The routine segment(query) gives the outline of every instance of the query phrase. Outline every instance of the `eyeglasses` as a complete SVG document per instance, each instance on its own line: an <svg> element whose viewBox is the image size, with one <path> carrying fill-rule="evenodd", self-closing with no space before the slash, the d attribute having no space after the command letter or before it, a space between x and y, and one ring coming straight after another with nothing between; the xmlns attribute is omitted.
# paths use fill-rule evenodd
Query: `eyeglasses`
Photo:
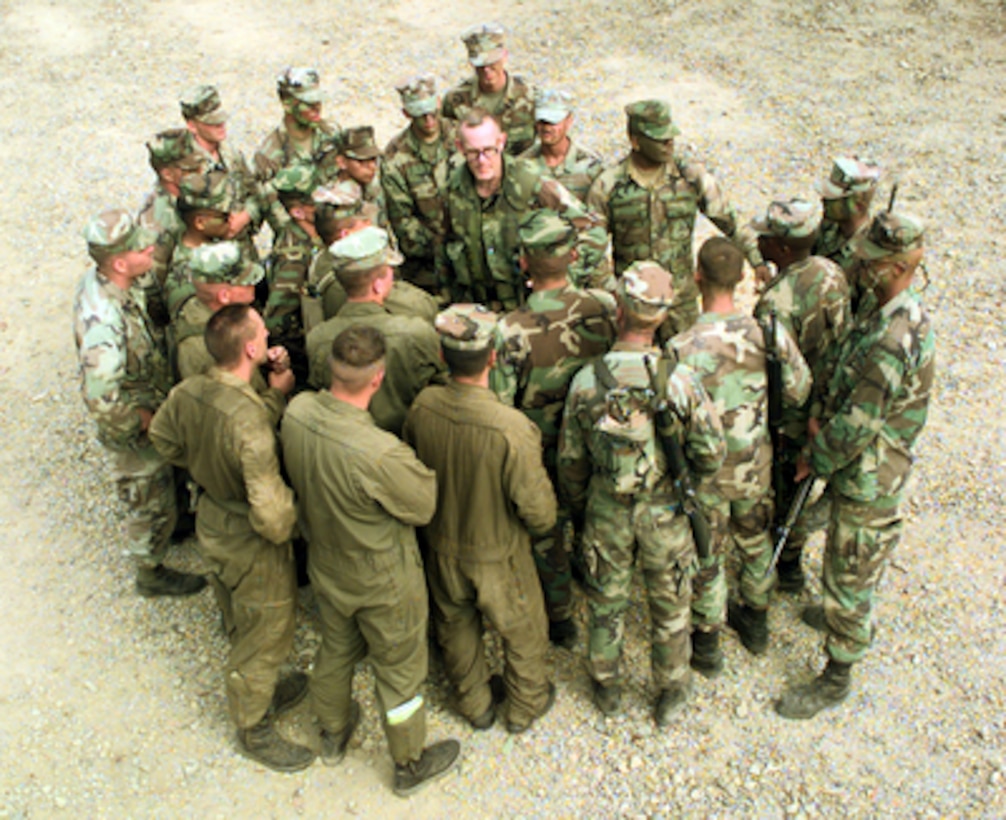
<svg viewBox="0 0 1006 820"><path fill-rule="evenodd" d="M492 158L496 156L501 152L498 146L489 146L484 148L475 148L464 150L463 153L466 159L470 161L485 158Z"/></svg>

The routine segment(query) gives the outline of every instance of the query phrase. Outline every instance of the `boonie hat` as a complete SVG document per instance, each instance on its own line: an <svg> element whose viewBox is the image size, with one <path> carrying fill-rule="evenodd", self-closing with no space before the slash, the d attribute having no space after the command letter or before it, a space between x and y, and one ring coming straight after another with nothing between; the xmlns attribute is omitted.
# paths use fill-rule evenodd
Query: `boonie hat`
<svg viewBox="0 0 1006 820"><path fill-rule="evenodd" d="M129 211L122 209L111 209L91 218L86 224L82 234L88 245L88 251L93 260L99 264L120 253L143 250L155 244L158 235L157 231L141 226Z"/></svg>
<svg viewBox="0 0 1006 820"><path fill-rule="evenodd" d="M436 80L433 74L428 73L420 75L415 75L399 83L396 87L401 99L403 108L410 117L417 117L436 112L437 106Z"/></svg>
<svg viewBox="0 0 1006 820"><path fill-rule="evenodd" d="M460 303L452 305L437 315L435 319L435 327L440 336L442 347L458 350L481 351L494 346L497 336L498 315L480 304Z"/></svg>
<svg viewBox="0 0 1006 820"><path fill-rule="evenodd" d="M786 201L778 200L771 202L763 218L755 218L750 223L753 229L762 235L784 238L803 238L811 236L818 230L822 216L822 208L820 202L795 198Z"/></svg>
<svg viewBox="0 0 1006 820"><path fill-rule="evenodd" d="M251 259L243 257L239 246L235 241L208 242L193 250L188 265L190 277L193 282L201 282L211 284L226 284L238 286L255 286L264 278L264 270L262 266Z"/></svg>
<svg viewBox="0 0 1006 820"><path fill-rule="evenodd" d="M470 27L462 33L461 38L467 49L470 64L475 67L490 65L502 59L505 53L505 29L501 24L494 22L489 22Z"/></svg>
<svg viewBox="0 0 1006 820"><path fill-rule="evenodd" d="M181 115L187 120L195 120L207 124L213 125L225 123L229 115L222 109L219 93L215 86L203 84L189 89L183 94L180 100Z"/></svg>
<svg viewBox="0 0 1006 820"><path fill-rule="evenodd" d="M679 134L680 130L673 124L669 102L651 99L631 103L625 107L630 131L641 134L651 139L663 141L670 139Z"/></svg>

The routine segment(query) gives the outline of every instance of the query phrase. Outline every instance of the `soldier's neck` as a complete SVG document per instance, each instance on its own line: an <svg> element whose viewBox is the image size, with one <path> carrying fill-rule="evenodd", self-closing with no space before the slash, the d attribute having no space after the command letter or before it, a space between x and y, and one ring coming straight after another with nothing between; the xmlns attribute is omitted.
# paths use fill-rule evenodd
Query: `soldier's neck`
<svg viewBox="0 0 1006 820"><path fill-rule="evenodd" d="M854 236L869 220L869 215L867 211L866 213L859 213L855 214L847 220L839 223L839 227L843 236L848 239Z"/></svg>
<svg viewBox="0 0 1006 820"><path fill-rule="evenodd" d="M558 143L554 145L541 145L541 155L548 167L553 168L562 164L568 153L571 143L570 138L566 137Z"/></svg>
<svg viewBox="0 0 1006 820"><path fill-rule="evenodd" d="M721 314L725 315L737 312L732 293L714 292L707 292L703 291L702 296L703 313Z"/></svg>
<svg viewBox="0 0 1006 820"><path fill-rule="evenodd" d="M459 376L451 375L451 379L456 383L471 386L485 387L487 390L489 386L489 378L490 368L486 368L482 373L474 376Z"/></svg>
<svg viewBox="0 0 1006 820"><path fill-rule="evenodd" d="M314 125L301 125L293 116L288 114L284 116L284 125L291 139L296 143L308 144L312 141L315 129Z"/></svg>
<svg viewBox="0 0 1006 820"><path fill-rule="evenodd" d="M623 329L618 336L618 342L622 344L645 347L649 347L653 346L654 331L650 330L640 331Z"/></svg>
<svg viewBox="0 0 1006 820"><path fill-rule="evenodd" d="M486 181L474 180L474 185L477 195L482 199L488 199L495 195L500 189L502 181L502 175L491 180Z"/></svg>
<svg viewBox="0 0 1006 820"><path fill-rule="evenodd" d="M566 275L559 276L546 279L531 278L531 290L534 292L541 292L560 289L565 287L569 284Z"/></svg>
<svg viewBox="0 0 1006 820"><path fill-rule="evenodd" d="M197 144L204 150L216 161L220 161L220 155L219 153L220 143L212 142L205 140L195 133L194 138Z"/></svg>

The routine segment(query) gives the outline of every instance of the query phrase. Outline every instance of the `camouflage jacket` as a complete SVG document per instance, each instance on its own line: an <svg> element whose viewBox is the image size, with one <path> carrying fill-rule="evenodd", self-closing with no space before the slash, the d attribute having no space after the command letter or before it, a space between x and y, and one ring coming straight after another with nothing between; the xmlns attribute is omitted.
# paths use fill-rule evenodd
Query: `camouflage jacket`
<svg viewBox="0 0 1006 820"><path fill-rule="evenodd" d="M279 170L297 165L307 165L316 175L316 184L321 185L336 178L338 171L334 156L342 133L339 127L334 123L323 121L313 130L311 146L304 148L298 147L292 140L283 122L266 137L254 155L254 166L259 188L261 204L273 230L277 232L292 221L289 215L278 199L278 195L271 181Z"/></svg>
<svg viewBox="0 0 1006 820"><path fill-rule="evenodd" d="M142 226L158 232L154 255L154 263L151 272L161 287L165 283L174 249L185 230L185 225L177 211L177 198L168 192L158 183L154 190L148 197L141 208L138 219Z"/></svg>
<svg viewBox="0 0 1006 820"><path fill-rule="evenodd" d="M204 166L204 172L215 171L222 171L226 173L235 201L241 203L241 207L234 209L247 211L252 219L249 226L235 238L239 240L254 234L266 215L259 193L259 184L243 153L232 146L229 140L221 143L218 149L218 159L216 159L195 140L193 140L194 152Z"/></svg>
<svg viewBox="0 0 1006 820"><path fill-rule="evenodd" d="M536 141L531 147L520 155L521 159L535 161L542 173L553 177L582 202L586 202L587 196L591 185L604 169L603 162L598 155L577 145L571 140L567 153L561 164L553 168L548 166L542 156L541 144Z"/></svg>
<svg viewBox="0 0 1006 820"><path fill-rule="evenodd" d="M698 374L715 407L723 426L726 444L726 459L713 480L720 493L729 500L761 497L769 488L773 453L767 421L767 385L765 340L763 329L755 319L741 313L727 314L703 313L693 327L670 340L668 346L675 357ZM777 341L782 367L784 403L791 406L802 406L811 391L811 374L796 344L784 328L779 326Z"/></svg>
<svg viewBox="0 0 1006 820"><path fill-rule="evenodd" d="M171 376L161 337L146 315L143 292L136 286L125 292L93 268L81 280L74 298L74 335L78 352L83 398L88 410L98 427L98 437L102 444L116 450L132 449L147 446L146 434L141 431L140 409L157 410L171 386Z"/></svg>
<svg viewBox="0 0 1006 820"><path fill-rule="evenodd" d="M595 364L588 364L579 371L570 385L560 435L558 458L558 478L560 491L572 510L583 511L587 504L588 490L616 494L633 494L656 491L666 473L667 463L653 420L650 381L644 365L644 356L661 357L658 348L618 341L602 358L618 387L606 388ZM725 452L723 429L715 409L697 374L685 365L677 365L667 380L666 399L680 425L679 429L666 432L679 438L694 478L715 474L722 462Z"/></svg>
<svg viewBox="0 0 1006 820"><path fill-rule="evenodd" d="M714 177L703 164L683 154L665 166L665 174L654 188L645 188L628 156L616 165L603 171L593 183L587 197L587 207L603 220L605 230L611 233L615 275L619 276L633 261L654 260L671 273L675 290L675 304L694 303L699 293L694 279L693 238L696 215L701 211L728 237L736 240L743 246L751 264L760 264L762 260L756 249L755 239L747 233L740 234L737 229L736 215Z"/></svg>
<svg viewBox="0 0 1006 820"><path fill-rule="evenodd" d="M503 131L507 134L506 153L515 157L530 147L535 138L534 95L533 88L519 76L508 72L506 87L496 100L491 100L480 93L476 76L469 77L443 97L442 116L456 124L461 121L470 110L477 107L485 110L499 119Z"/></svg>
<svg viewBox="0 0 1006 820"><path fill-rule="evenodd" d="M428 144L421 143L408 127L388 143L381 162L380 179L384 194L388 220L406 260L398 273L404 280L418 282L424 286L434 286L437 273L444 268L443 243L447 230L446 193L452 149L448 126L444 122L441 132L441 140Z"/></svg>
<svg viewBox="0 0 1006 820"><path fill-rule="evenodd" d="M754 315L764 324L768 323L770 314L774 311L780 324L796 342L811 371L814 386L821 387L827 383L829 373L827 352L838 344L849 320L849 291L846 278L838 266L823 257L811 256L780 271L765 287L754 309ZM810 410L809 403L799 408L784 407L784 434L791 440L802 444L805 438L806 425Z"/></svg>
<svg viewBox="0 0 1006 820"><path fill-rule="evenodd" d="M821 223L819 235L812 249L812 255L827 258L839 266L842 270L847 271L855 260L852 250L851 241L845 237L838 223L825 219Z"/></svg>
<svg viewBox="0 0 1006 820"><path fill-rule="evenodd" d="M527 211L542 207L554 209L572 222L579 232L578 249L579 257L569 271L570 281L579 286L603 286L609 279L604 258L608 238L595 214L590 213L561 185L551 178L541 174L533 164L523 160L504 157L501 190L485 201L478 196L470 170L464 164L454 169L449 177L447 202L450 230L446 250L451 271L448 278L453 300L489 304L498 303L506 310L516 309L525 299L524 278L519 269L520 246L518 228L521 218Z"/></svg>
<svg viewBox="0 0 1006 820"><path fill-rule="evenodd" d="M268 263L269 294L262 314L271 333L275 333L279 336L300 335L302 295L309 271L314 261L324 249L320 239L313 238L296 223L292 222L275 234L273 244Z"/></svg>
<svg viewBox="0 0 1006 820"><path fill-rule="evenodd" d="M546 455L546 466L553 467L564 405L571 379L586 361L609 350L615 339L615 300L608 292L599 290L583 291L568 285L560 289L532 292L524 306L503 316L498 327L501 338L496 366L491 375L493 388L504 402L520 409L540 428Z"/></svg>
<svg viewBox="0 0 1006 820"><path fill-rule="evenodd" d="M926 421L934 374L934 334L918 293L913 287L902 292L884 306L858 312L839 349L836 367L830 378L820 433L809 442L809 458L814 474L828 478L831 487L844 496L860 503L901 494L912 464L912 448Z"/></svg>

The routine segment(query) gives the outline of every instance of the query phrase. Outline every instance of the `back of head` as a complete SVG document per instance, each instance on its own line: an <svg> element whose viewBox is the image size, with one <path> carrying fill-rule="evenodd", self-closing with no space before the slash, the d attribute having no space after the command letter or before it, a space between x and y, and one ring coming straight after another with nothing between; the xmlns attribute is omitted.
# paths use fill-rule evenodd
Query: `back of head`
<svg viewBox="0 0 1006 820"><path fill-rule="evenodd" d="M386 349L384 335L374 327L358 325L343 330L333 341L330 353L330 363L333 387L352 394L360 393L383 365Z"/></svg>
<svg viewBox="0 0 1006 820"><path fill-rule="evenodd" d="M435 327L440 337L444 360L453 377L472 378L480 376L488 367L491 355L496 346L498 335L498 315L481 305L468 303L452 305L436 316Z"/></svg>
<svg viewBox="0 0 1006 820"><path fill-rule="evenodd" d="M218 366L224 368L232 368L241 361L244 345L255 337L255 327L250 318L254 309L250 305L232 304L222 308L211 316L204 331L204 340L208 351Z"/></svg>
<svg viewBox="0 0 1006 820"><path fill-rule="evenodd" d="M732 292L743 277L744 256L740 250L731 242L723 237L714 236L704 242L698 254L698 264L702 282L716 290Z"/></svg>

